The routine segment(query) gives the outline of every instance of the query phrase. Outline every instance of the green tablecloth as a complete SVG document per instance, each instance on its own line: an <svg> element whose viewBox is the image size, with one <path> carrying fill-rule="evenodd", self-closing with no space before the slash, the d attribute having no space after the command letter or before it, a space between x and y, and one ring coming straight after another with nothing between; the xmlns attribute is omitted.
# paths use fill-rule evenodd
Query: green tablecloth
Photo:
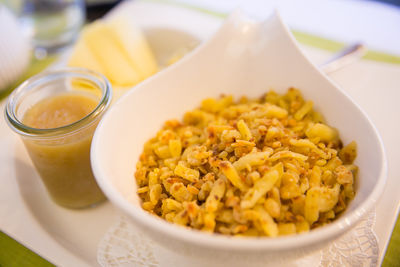
<svg viewBox="0 0 400 267"><path fill-rule="evenodd" d="M0 230L0 267L9 267L17 266L36 267L55 266L50 263L2 232ZM400 220L398 219L391 238L388 248L382 264L385 267L400 266ZM295 31L293 31L296 38L300 43L320 48L331 51L336 51L342 48L344 44L328 40L315 36ZM0 93L0 100L4 99L19 83L31 76L42 71L50 64L56 60L55 56L40 60L33 59L31 66L29 69L18 82L11 86L6 90ZM367 59L386 62L396 64L400 64L400 57L390 55L374 51L369 51L365 57ZM211 14L215 16L223 17L226 14L221 14L191 6L186 6L186 7L199 10L199 11Z"/></svg>
<svg viewBox="0 0 400 267"><path fill-rule="evenodd" d="M49 267L54 265L50 263L36 254L25 247L10 237L2 232L0 232L0 267L25 267L23 266L30 267Z"/></svg>
<svg viewBox="0 0 400 267"><path fill-rule="evenodd" d="M400 266L400 219L398 218L390 240L382 265L382 267L391 267Z"/></svg>

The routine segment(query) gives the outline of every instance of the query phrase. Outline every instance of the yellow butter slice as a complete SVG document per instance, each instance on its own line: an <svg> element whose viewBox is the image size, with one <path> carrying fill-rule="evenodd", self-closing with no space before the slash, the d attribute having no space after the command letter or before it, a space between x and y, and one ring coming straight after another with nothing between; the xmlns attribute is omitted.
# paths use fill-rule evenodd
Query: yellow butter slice
<svg viewBox="0 0 400 267"><path fill-rule="evenodd" d="M123 17L118 17L111 20L108 23L116 35L116 39L124 50L130 61L134 67L140 74L143 79L144 79L152 75L158 71L158 67L155 58L145 37L141 30L127 19Z"/></svg>
<svg viewBox="0 0 400 267"><path fill-rule="evenodd" d="M74 47L71 55L68 62L68 66L75 67L81 67L96 71L100 73L104 73L104 72L102 67L89 48L87 44L82 37L77 42ZM82 35L86 34L82 31Z"/></svg>
<svg viewBox="0 0 400 267"><path fill-rule="evenodd" d="M110 79L113 84L121 86L127 86L136 84L141 80L141 76L137 72L129 61L127 56L121 48L112 29L108 25L101 21L96 21L88 27L86 33L82 36L95 56L102 66L106 76Z"/></svg>

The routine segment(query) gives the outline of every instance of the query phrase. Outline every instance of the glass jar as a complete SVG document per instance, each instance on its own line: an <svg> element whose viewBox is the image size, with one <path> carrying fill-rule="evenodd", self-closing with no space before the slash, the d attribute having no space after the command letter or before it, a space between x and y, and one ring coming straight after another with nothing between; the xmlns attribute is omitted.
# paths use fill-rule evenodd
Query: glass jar
<svg viewBox="0 0 400 267"><path fill-rule="evenodd" d="M59 205L69 208L86 208L106 199L96 182L91 169L90 160L90 147L92 138L98 123L110 104L111 98L111 87L108 81L103 75L86 69L74 68L69 68L36 75L23 83L9 96L5 112L7 122L11 129L20 135L29 155L45 186L52 199ZM24 124L24 117L34 106L42 101L67 94L90 98L94 102L95 108L82 118L69 124L53 128L34 128Z"/></svg>

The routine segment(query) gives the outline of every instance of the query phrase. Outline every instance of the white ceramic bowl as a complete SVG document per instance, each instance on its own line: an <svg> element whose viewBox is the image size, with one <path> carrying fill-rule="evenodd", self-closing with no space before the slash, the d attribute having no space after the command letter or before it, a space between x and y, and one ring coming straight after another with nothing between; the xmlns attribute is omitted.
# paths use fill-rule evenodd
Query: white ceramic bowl
<svg viewBox="0 0 400 267"><path fill-rule="evenodd" d="M262 266L283 261L322 248L352 228L374 205L383 191L386 178L386 161L382 142L375 128L365 114L347 95L306 59L299 49L290 33L276 14L261 23L254 23L238 13L231 16L215 36L181 61L131 90L115 104L103 118L96 131L92 144L92 167L96 178L101 188L113 204L127 214L133 224L154 240L172 251L189 257L200 266ZM136 163L143 148L143 144L159 130L165 120L173 118L182 118L185 111L190 110L199 105L201 100L207 97L215 97L221 94L232 94L237 97L244 95L253 97L260 96L271 88L282 93L292 86L299 88L306 99L314 100L315 108L323 113L329 124L339 129L341 138L345 144L355 139L358 144L358 155L356 162L360 169L356 185L356 196L342 216L329 225L313 230L306 234L275 238L235 238L219 235L213 235L173 225L142 210L137 196L134 175Z"/></svg>

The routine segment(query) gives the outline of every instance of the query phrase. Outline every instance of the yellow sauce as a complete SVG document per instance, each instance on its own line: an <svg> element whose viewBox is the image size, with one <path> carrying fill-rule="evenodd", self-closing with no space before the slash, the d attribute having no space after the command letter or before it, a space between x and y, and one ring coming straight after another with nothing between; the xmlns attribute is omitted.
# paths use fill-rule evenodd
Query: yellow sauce
<svg viewBox="0 0 400 267"><path fill-rule="evenodd" d="M75 122L81 119L90 113L96 107L97 103L94 99L81 95L65 94L45 99L35 105L25 113L23 121L24 124L33 128L42 129L47 129L61 127Z"/></svg>
<svg viewBox="0 0 400 267"><path fill-rule="evenodd" d="M32 160L53 200L60 205L71 208L81 208L89 206L105 199L105 197L96 182L92 173L90 162L90 146L94 131L98 121L75 132L56 137L41 139L24 139L24 143ZM23 120L24 124L33 128L44 129L56 128L68 125L77 121L83 118L91 112L97 106L97 101L87 96L75 94L64 94L42 100L26 111Z"/></svg>

